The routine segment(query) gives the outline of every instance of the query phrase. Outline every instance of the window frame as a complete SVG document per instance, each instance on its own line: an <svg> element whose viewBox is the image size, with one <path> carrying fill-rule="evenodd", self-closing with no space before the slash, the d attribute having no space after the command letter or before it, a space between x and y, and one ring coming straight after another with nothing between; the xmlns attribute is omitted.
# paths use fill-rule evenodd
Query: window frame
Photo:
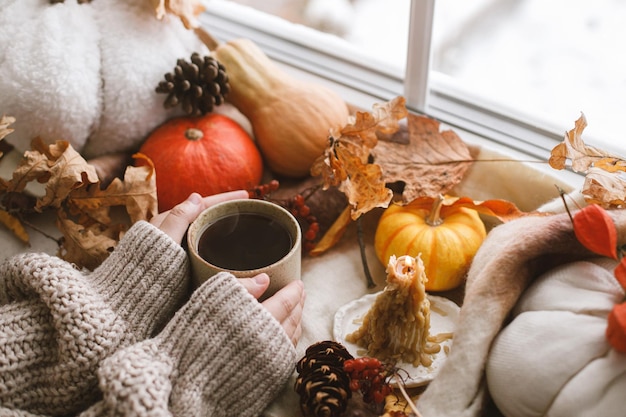
<svg viewBox="0 0 626 417"><path fill-rule="evenodd" d="M200 18L201 23L220 41L241 37L252 39L275 61L305 77L310 76L329 84L340 90L351 104L358 107L370 108L373 101L385 101L402 94L407 100L407 108L411 111L432 117L454 128L459 128L531 158L547 161L551 149L563 140L565 129L503 107L501 103L490 103L458 85L449 77L431 70L430 62L435 0L411 0L406 68L398 68L360 52L343 40L297 24L293 24L247 7L221 0L204 0L205 11Z"/></svg>

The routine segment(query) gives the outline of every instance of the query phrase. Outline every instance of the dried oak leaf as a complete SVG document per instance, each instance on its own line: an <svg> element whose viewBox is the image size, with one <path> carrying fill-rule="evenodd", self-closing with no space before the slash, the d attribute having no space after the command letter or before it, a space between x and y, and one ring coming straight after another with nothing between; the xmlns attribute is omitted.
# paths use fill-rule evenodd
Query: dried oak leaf
<svg viewBox="0 0 626 417"><path fill-rule="evenodd" d="M107 188L103 190L96 186L81 187L71 192L66 202L71 214L85 219L89 219L105 225L111 224L110 208L118 206L124 207L130 219L131 224L141 220L147 220L157 214L157 199L155 191L156 185L153 166L148 165L139 167L127 166L123 181L116 177Z"/></svg>
<svg viewBox="0 0 626 417"><path fill-rule="evenodd" d="M23 192L28 184L33 181L45 184L45 195L39 198L35 207L36 211L42 211L46 207L59 207L68 196L72 190L90 184L98 184L98 177L94 168L90 166L80 154L74 150L67 141L59 141L50 145L44 144L42 140L38 138L31 143L32 151L26 151L22 160L13 173L7 191L12 192Z"/></svg>
<svg viewBox="0 0 626 417"><path fill-rule="evenodd" d="M68 197L66 204L68 211L63 208L59 210L57 225L63 236L63 245L61 249L60 256L67 260L91 269L100 264L110 253L129 226L140 220L148 220L157 214L157 207L156 184L153 165L149 164L140 167L128 166L125 172L123 181L118 178L114 179L106 189L102 190L97 185L90 185L73 190ZM129 219L128 223L123 220L116 222L111 218L112 209L116 207L122 207ZM138 153L135 157L142 158Z"/></svg>
<svg viewBox="0 0 626 417"><path fill-rule="evenodd" d="M381 140L373 150L374 162L381 166L383 171L384 181L389 184L402 181L404 185L402 196L403 202L407 203L419 197L445 194L461 181L472 162L472 157L466 144L451 130L440 131L440 122L422 115L407 114L407 125L396 134L402 137L401 141L395 140L393 136L388 140ZM403 130L407 130L408 136Z"/></svg>
<svg viewBox="0 0 626 417"><path fill-rule="evenodd" d="M378 134L389 135L399 129L399 121L407 116L404 97L398 97L388 102L374 104L372 112L356 112L353 121L339 130L332 130L329 139L329 144L324 153L314 163L311 168L311 176L321 176L324 190L335 185L347 196L351 211L351 218L354 219L376 207L387 207L393 196L392 191L386 187L381 166L370 163L369 158L373 148L379 143Z"/></svg>
<svg viewBox="0 0 626 417"><path fill-rule="evenodd" d="M193 29L199 26L198 22L196 18L205 9L200 0L151 0L156 13L156 17L160 20L164 18L167 13L171 14L180 18L186 29Z"/></svg>
<svg viewBox="0 0 626 417"><path fill-rule="evenodd" d="M71 220L65 210L59 209L57 213L57 227L61 232L63 236L62 245L59 249L58 255L67 261L88 269L93 270L103 262L114 248L121 237L121 232L120 227L115 228L111 227L102 227L102 225L97 223L85 226Z"/></svg>
<svg viewBox="0 0 626 417"><path fill-rule="evenodd" d="M626 201L626 159L585 144L582 138L582 134L587 125L586 117L582 113L575 123L575 127L566 133L563 141L552 149L549 163L552 168L563 169L567 166L567 161L570 161L572 170L586 174L583 186L582 193L588 203L595 203L606 208L623 206Z"/></svg>
<svg viewBox="0 0 626 417"><path fill-rule="evenodd" d="M7 192L24 195L26 187L30 182L36 181L44 185L43 195L36 197L35 210L40 212L47 208L55 209L57 214L57 226L63 235L62 243L59 252L61 257L82 267L92 268L102 262L131 224L140 220L148 220L157 213L156 185L153 165L149 164L139 167L127 167L123 181L118 178L103 190L95 169L64 140L46 146L41 140L37 139L31 144L32 150L25 152L24 157L7 183ZM115 212L115 220L112 219L114 208L122 209Z"/></svg>
<svg viewBox="0 0 626 417"><path fill-rule="evenodd" d="M0 141L2 140L8 135L14 131L14 129L8 127L15 122L15 118L13 117L3 115L0 119ZM0 147L0 157L2 157L3 153Z"/></svg>

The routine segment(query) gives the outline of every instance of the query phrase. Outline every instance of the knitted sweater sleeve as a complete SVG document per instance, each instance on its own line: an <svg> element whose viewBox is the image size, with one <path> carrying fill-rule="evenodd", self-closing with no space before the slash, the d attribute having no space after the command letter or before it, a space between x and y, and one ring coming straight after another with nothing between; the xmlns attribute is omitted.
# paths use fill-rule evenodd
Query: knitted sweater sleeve
<svg viewBox="0 0 626 417"><path fill-rule="evenodd" d="M11 302L38 299L51 306L55 294L71 289L90 297L94 295L101 300L131 327L131 332L143 338L157 334L189 295L188 262L185 250L164 233L149 223L141 221L134 224L121 240L109 257L95 271L78 270L75 266L56 257L41 253L25 253L6 260L0 267L0 305Z"/></svg>
<svg viewBox="0 0 626 417"><path fill-rule="evenodd" d="M215 417L230 416L259 416L280 391L294 370L296 355L294 347L280 325L258 301L230 274L220 273L204 283L159 335L119 351L105 361L98 371L100 387L104 394L103 400L81 416L88 417L108 415L134 416L177 416L210 415Z"/></svg>
<svg viewBox="0 0 626 417"><path fill-rule="evenodd" d="M140 222L131 228L108 259L94 272L81 271L59 258L41 253L21 254L7 260L0 267L0 290L5 302L0 304L0 406L33 413L73 414L85 408L99 398L96 370L102 360L120 348L152 336L159 332L188 295L187 258L184 250L164 233L148 223Z"/></svg>

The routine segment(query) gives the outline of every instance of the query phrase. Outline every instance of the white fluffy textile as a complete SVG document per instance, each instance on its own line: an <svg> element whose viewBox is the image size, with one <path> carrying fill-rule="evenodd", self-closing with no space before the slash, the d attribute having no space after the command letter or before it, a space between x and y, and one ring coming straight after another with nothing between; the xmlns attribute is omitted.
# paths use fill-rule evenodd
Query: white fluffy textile
<svg viewBox="0 0 626 417"><path fill-rule="evenodd" d="M0 0L0 114L16 117L15 132L5 139L20 151L29 150L31 139L40 135L45 141L68 140L72 146L88 158L110 153L134 150L151 130L173 115L175 111L163 109L165 94L156 94L155 89L166 72L173 70L178 58L189 59L192 52L206 53L206 49L192 31L186 30L178 18L166 16L164 20L158 20L149 0L109 0L80 4L75 0L67 0L63 3L50 4L49 0Z"/></svg>

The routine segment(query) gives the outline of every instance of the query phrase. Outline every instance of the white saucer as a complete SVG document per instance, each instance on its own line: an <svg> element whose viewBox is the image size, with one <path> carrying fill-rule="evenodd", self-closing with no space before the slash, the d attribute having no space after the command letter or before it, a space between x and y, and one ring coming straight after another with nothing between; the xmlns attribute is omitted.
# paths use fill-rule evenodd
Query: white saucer
<svg viewBox="0 0 626 417"><path fill-rule="evenodd" d="M336 341L343 344L354 357L364 356L364 348L345 340L346 336L359 328L363 318L372 305L379 293L366 295L343 306L336 312L334 320L333 334ZM406 387L417 387L428 383L434 378L445 361L447 357L446 351L451 347L452 339L448 339L440 343L441 351L433 355L433 363L428 367L415 365L399 361L396 365L403 370L400 374ZM441 333L451 333L455 331L459 310L459 306L449 299L440 296L426 295L431 302L430 315L430 335L435 336Z"/></svg>

